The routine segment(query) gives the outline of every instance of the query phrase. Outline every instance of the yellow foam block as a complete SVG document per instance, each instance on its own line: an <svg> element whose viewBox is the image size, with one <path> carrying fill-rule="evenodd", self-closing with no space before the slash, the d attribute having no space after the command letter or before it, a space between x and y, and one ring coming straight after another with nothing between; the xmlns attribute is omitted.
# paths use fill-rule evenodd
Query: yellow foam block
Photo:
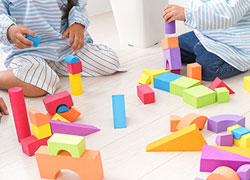
<svg viewBox="0 0 250 180"><path fill-rule="evenodd" d="M143 69L143 74L147 74L150 78L150 83L153 84L153 78L157 76L166 72L170 72L169 71L163 70L155 70L147 69Z"/></svg>
<svg viewBox="0 0 250 180"><path fill-rule="evenodd" d="M250 148L233 147L223 146L212 146L226 151L227 151L240 155L247 157L249 157L250 159Z"/></svg>
<svg viewBox="0 0 250 180"><path fill-rule="evenodd" d="M71 88L72 95L79 95L83 93L82 86L81 77L80 73L72 75L73 74L69 73L69 76Z"/></svg>
<svg viewBox="0 0 250 180"><path fill-rule="evenodd" d="M234 145L238 146L239 147L246 148L250 148L250 133L246 134L242 136L241 137L239 140L234 139ZM233 125L235 126L228 127L227 132L230 133L231 133L231 131L240 127L242 126L238 125Z"/></svg>
<svg viewBox="0 0 250 180"><path fill-rule="evenodd" d="M244 79L244 88L250 92L250 76L246 77Z"/></svg>
<svg viewBox="0 0 250 180"><path fill-rule="evenodd" d="M51 119L54 120L66 122L71 122L62 116L56 113Z"/></svg>
<svg viewBox="0 0 250 180"><path fill-rule="evenodd" d="M31 124L32 128L32 132L34 136L38 139L42 139L48 137L52 135L50 123L40 126L36 126L33 124Z"/></svg>
<svg viewBox="0 0 250 180"><path fill-rule="evenodd" d="M207 144L199 129L196 124L191 125L171 134L158 140L147 145L146 151L202 151L203 145Z"/></svg>
<svg viewBox="0 0 250 180"><path fill-rule="evenodd" d="M150 79L149 75L146 74L142 74L138 81L139 84L150 84Z"/></svg>
<svg viewBox="0 0 250 180"><path fill-rule="evenodd" d="M227 129L227 133L231 133L232 130L242 127L240 125L236 124L236 125L228 127Z"/></svg>

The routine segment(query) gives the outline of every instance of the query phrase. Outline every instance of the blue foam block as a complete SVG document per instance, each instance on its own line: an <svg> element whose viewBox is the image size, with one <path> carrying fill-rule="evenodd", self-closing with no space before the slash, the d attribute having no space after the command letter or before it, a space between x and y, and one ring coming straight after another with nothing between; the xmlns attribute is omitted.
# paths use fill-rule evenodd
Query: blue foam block
<svg viewBox="0 0 250 180"><path fill-rule="evenodd" d="M164 73L154 78L154 88L169 92L170 92L170 83L175 80L181 77L182 77L182 75L174 74L176 73L167 72L165 73Z"/></svg>
<svg viewBox="0 0 250 180"><path fill-rule="evenodd" d="M67 55L65 58L65 62L70 64L74 64L75 63L80 62L80 59L70 54L71 55Z"/></svg>
<svg viewBox="0 0 250 180"><path fill-rule="evenodd" d="M239 140L241 137L242 136L246 134L250 133L250 130L243 127L239 127L239 128L232 130L231 132L233 135L234 139Z"/></svg>
<svg viewBox="0 0 250 180"><path fill-rule="evenodd" d="M38 34L36 37L31 36L27 34L26 37L26 38L30 40L34 43L33 46L34 47L36 47L40 44L41 38Z"/></svg>
<svg viewBox="0 0 250 180"><path fill-rule="evenodd" d="M126 126L126 119L125 104L124 95L112 95L113 114L113 118L114 126L115 129L120 128L126 128L127 124Z"/></svg>
<svg viewBox="0 0 250 180"><path fill-rule="evenodd" d="M57 113L62 113L66 112L70 110L66 105L60 105L57 109Z"/></svg>

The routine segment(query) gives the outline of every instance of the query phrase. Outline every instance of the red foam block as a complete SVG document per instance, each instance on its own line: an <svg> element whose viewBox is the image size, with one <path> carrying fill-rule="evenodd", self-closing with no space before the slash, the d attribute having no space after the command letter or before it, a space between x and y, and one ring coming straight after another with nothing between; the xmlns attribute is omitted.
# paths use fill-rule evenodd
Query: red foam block
<svg viewBox="0 0 250 180"><path fill-rule="evenodd" d="M71 64L67 63L66 62L67 66L67 71L73 75L76 74L81 73L83 71L82 66L82 65L81 61Z"/></svg>
<svg viewBox="0 0 250 180"><path fill-rule="evenodd" d="M219 78L217 77L212 83L209 87L210 89L215 90L217 88L221 87L225 87L229 90L230 94L235 94L235 92L229 87Z"/></svg>
<svg viewBox="0 0 250 180"><path fill-rule="evenodd" d="M155 94L153 90L151 89L149 85L145 84L146 85L138 85L137 88L137 94L138 96L144 104L148 104L156 102L155 101Z"/></svg>

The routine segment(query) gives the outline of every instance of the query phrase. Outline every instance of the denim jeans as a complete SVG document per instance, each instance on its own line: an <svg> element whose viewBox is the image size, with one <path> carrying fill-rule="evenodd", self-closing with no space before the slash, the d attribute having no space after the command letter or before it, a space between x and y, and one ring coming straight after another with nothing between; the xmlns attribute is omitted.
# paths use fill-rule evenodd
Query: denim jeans
<svg viewBox="0 0 250 180"><path fill-rule="evenodd" d="M181 56L183 64L186 64L195 62L199 63L202 67L202 79L207 81L211 81L218 77L221 79L223 79L227 78L243 73L227 63L222 59L216 55L212 53L207 51L196 36L193 31L192 31L179 36L179 44L181 52Z"/></svg>

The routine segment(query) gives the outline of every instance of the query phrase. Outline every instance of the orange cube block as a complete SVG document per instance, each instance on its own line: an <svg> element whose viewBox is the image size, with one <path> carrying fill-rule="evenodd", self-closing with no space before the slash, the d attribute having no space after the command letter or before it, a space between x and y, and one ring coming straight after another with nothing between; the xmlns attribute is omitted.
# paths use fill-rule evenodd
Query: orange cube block
<svg viewBox="0 0 250 180"><path fill-rule="evenodd" d="M171 115L170 118L170 130L171 132L175 132L178 130L176 128L181 120L182 120L182 117L175 115Z"/></svg>
<svg viewBox="0 0 250 180"><path fill-rule="evenodd" d="M166 38L161 41L162 43L162 48L163 50L173 48L179 48L179 44L178 37L170 37Z"/></svg>
<svg viewBox="0 0 250 180"><path fill-rule="evenodd" d="M41 146L36 152L35 154L40 175L42 179L56 179L62 169L66 169L71 170L78 174L81 178L83 180L102 180L104 177L101 156L99 151L91 150L86 150L86 152L79 158L75 158L71 157L69 153L65 151L62 151L59 155L55 156L49 154L48 147L49 146Z"/></svg>
<svg viewBox="0 0 250 180"><path fill-rule="evenodd" d="M69 111L62 113L57 113L66 119L71 122L75 121L81 114L78 110L73 107L71 107Z"/></svg>
<svg viewBox="0 0 250 180"><path fill-rule="evenodd" d="M195 79L200 80L201 83L202 81L202 68L200 64L196 63L190 63L192 64L188 64L187 67L187 77L189 77Z"/></svg>
<svg viewBox="0 0 250 180"><path fill-rule="evenodd" d="M50 121L51 116L48 114L44 114L40 112L37 110L33 109L29 109L28 112L30 119L31 124L32 124L38 127L49 123Z"/></svg>

